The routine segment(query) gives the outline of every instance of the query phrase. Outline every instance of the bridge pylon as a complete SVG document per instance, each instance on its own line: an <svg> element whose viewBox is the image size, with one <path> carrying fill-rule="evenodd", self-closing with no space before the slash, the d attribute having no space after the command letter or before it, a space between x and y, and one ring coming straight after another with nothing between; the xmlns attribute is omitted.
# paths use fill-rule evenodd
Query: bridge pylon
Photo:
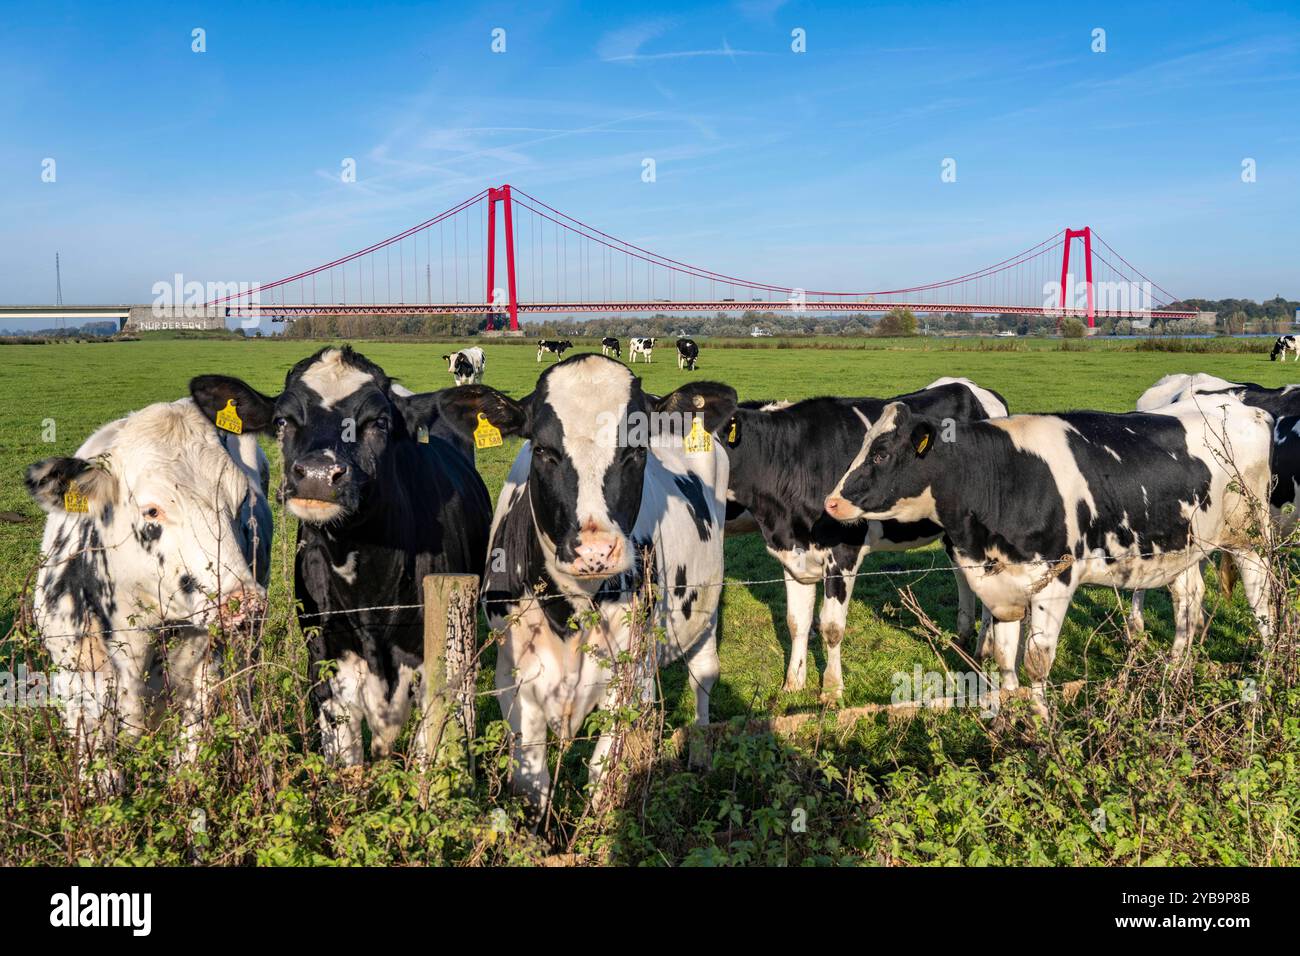
<svg viewBox="0 0 1300 956"><path fill-rule="evenodd" d="M1095 328L1095 309L1093 279L1093 260L1091 240L1091 228L1086 226L1078 230L1066 228L1064 234L1060 290L1060 306L1063 313L1066 309L1067 283L1069 279L1069 268L1071 244L1073 239L1081 237L1084 241L1085 275L1087 302L1087 324L1089 328Z"/></svg>
<svg viewBox="0 0 1300 956"><path fill-rule="evenodd" d="M496 226L497 222L496 205L499 200L504 206L505 249L506 254L509 331L518 331L518 305L516 293L516 275L511 185L506 184L499 187L489 188L487 219L488 224L486 278L486 288L487 304L495 304ZM492 313L488 313L487 328L490 332L494 328Z"/></svg>

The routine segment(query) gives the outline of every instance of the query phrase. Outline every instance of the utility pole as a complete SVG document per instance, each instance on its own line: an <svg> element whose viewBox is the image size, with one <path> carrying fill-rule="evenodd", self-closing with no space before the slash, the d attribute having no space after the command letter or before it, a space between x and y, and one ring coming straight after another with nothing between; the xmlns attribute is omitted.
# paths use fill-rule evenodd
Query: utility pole
<svg viewBox="0 0 1300 956"><path fill-rule="evenodd" d="M63 302L61 280L61 269L60 254L56 250L56 305L62 308ZM56 318L56 327L61 329L65 327L64 317L60 316Z"/></svg>

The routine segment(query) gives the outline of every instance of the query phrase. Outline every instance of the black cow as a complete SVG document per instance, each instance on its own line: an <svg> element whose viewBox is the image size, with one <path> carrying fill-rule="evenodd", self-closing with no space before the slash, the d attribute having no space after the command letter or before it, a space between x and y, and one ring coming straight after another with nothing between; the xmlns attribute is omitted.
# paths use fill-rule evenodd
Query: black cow
<svg viewBox="0 0 1300 956"><path fill-rule="evenodd" d="M827 517L823 503L861 447L862 416L874 421L890 401L901 401L925 414L960 421L1006 415L1006 403L999 395L964 379L942 378L923 389L894 399L858 398L813 398L792 405L745 402L736 412L727 444L731 463L729 487L728 531L742 526L744 510L762 533L768 550L784 569L791 654L784 689L799 690L805 685L807 644L816 600L816 582L823 581L824 591L819 628L827 659L822 693L832 699L842 692L840 643L845 630L848 604L858 567L868 552L906 550L935 541L943 532L935 522L875 521L846 526ZM968 639L974 630L974 600L959 576L959 633Z"/></svg>
<svg viewBox="0 0 1300 956"><path fill-rule="evenodd" d="M601 345L602 347L602 355L607 357L612 354L615 357L621 359L621 348L619 339L611 336L607 336L602 339Z"/></svg>
<svg viewBox="0 0 1300 956"><path fill-rule="evenodd" d="M677 338L675 343L678 354L678 361L679 369L695 370L700 347L694 340L688 337Z"/></svg>
<svg viewBox="0 0 1300 956"><path fill-rule="evenodd" d="M567 340L558 341L556 340L539 340L537 352L537 361L541 362L543 356L546 352L550 352L558 358L562 358L565 351L573 347L572 343Z"/></svg>
<svg viewBox="0 0 1300 956"><path fill-rule="evenodd" d="M379 367L349 347L325 349L293 366L278 397L268 397L236 378L207 374L191 380L192 398L211 420L232 403L248 433L275 431L285 464L283 498L289 511L300 519L295 567L295 595L302 606L298 621L307 635L312 692L327 760L349 766L362 763L362 720L370 726L373 756L386 756L410 714L423 665L422 580L430 572L483 573L491 510L487 491L462 445L443 436L454 432L437 411L441 393L404 394Z"/></svg>

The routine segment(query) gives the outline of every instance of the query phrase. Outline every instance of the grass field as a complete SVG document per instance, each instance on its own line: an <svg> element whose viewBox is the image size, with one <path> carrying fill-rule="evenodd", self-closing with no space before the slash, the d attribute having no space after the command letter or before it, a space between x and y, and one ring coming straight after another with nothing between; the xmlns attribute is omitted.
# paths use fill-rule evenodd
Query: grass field
<svg viewBox="0 0 1300 956"><path fill-rule="evenodd" d="M1300 366L1269 362L1262 354L1135 352L1102 345L1075 350L987 351L913 343L869 349L710 347L706 341L696 373L678 371L672 349L660 349L652 366L634 366L649 391L663 393L690 379L717 379L735 387L741 398L797 399L822 394L886 396L918 388L943 375L963 375L1004 395L1013 412L1074 409L1129 410L1140 393L1164 373L1197 371L1274 386L1300 379ZM269 394L278 393L287 369L321 344L288 341L196 342L159 340L115 344L20 346L0 350L0 467L9 480L0 485L0 508L27 518L0 523L0 634L10 630L23 584L37 560L43 516L25 494L21 477L27 464L47 456L71 453L95 427L145 404L182 397L190 376L205 372L235 373ZM923 606L946 631L955 627L956 594L941 551L932 550L867 559L864 570L914 569L914 576L860 578L844 643L845 705L889 701L893 673L936 665L935 652L898 601L897 583L912 584ZM940 729L901 731L887 721L862 726L848 753L813 747L809 772L842 799L881 803L871 816L892 828L895 802L923 793L945 774L976 766L986 779L997 753L968 718L953 718ZM813 636L808 689L798 695L781 693L788 642L783 589L778 583L729 586L724 595L720 644L722 676L714 697L714 719L756 713L780 713L817 708L821 652ZM776 859L752 848L763 825L751 808L721 812L703 835L691 828L673 851L646 815L623 826L613 856L622 860L736 862ZM63 856L33 838L0 834L0 859L96 859L171 859L144 851L159 839L151 824L140 819L105 841L75 839L76 851L64 847L67 835L50 840L50 793L4 788L5 816L43 834ZM1054 681L1112 675L1122 671L1130 651L1115 620L1116 595L1091 588L1077 598L1062 636ZM413 390L430 390L450 385L440 344L355 343L357 348ZM1203 659L1211 669L1250 658L1254 630L1241 597L1227 603L1212 593ZM486 382L516 397L529 393L541 369L530 347L488 344ZM926 838L886 829L899 860L979 862L955 834ZM254 832L243 832L229 861L316 862L357 856L322 829L305 857L262 854ZM754 535L726 542L727 577L736 581L779 578L781 572ZM1109 855L1036 851L1048 838L1038 833L1023 848L1025 861L1142 862L1146 847L1125 846ZM669 778L660 792L672 807L708 803L700 818L719 813L711 791L682 773ZM694 707L679 668L664 675L667 722L677 727L689 720ZM480 453L479 468L494 498L518 443ZM15 772L15 754L32 745L0 710L0 769ZM1166 647L1172 635L1168 601L1162 593L1148 601L1149 631L1154 648ZM722 753L714 773L726 775L725 763L791 759L775 742L760 754ZM854 842L841 833L807 855L785 848L786 858L837 859ZM1294 860L1295 819L1291 819L1280 857L1252 852L1248 861ZM841 793L848 766L856 767L871 797ZM1041 821L1052 834L1086 832L1086 821L1050 820ZM718 840L717 831L738 826L728 813L743 813L746 840ZM273 609L288 610L284 575L277 575L272 588ZM1208 845L1200 862L1239 858ZM281 471L274 443L265 442L275 479ZM393 862L407 858L391 852L366 861ZM955 778L948 789L961 794L971 783ZM481 717L484 725L498 717L490 702ZM1211 816L1220 813L1206 797L1199 807ZM296 636L280 635L289 658ZM442 852L410 859L459 858ZM142 790L126 801L139 810ZM52 420L57 437L46 442ZM862 858L881 860L875 849Z"/></svg>

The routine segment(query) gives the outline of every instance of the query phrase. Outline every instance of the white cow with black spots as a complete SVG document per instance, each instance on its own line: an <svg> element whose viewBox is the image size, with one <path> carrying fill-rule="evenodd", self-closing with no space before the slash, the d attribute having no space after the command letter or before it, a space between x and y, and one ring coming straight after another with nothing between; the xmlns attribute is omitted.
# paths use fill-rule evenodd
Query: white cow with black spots
<svg viewBox="0 0 1300 956"><path fill-rule="evenodd" d="M121 778L111 759L118 737L135 737L150 726L159 663L185 736L182 757L192 757L211 708L218 679L220 640L209 629L239 623L264 601L273 523L266 493L267 463L253 436L219 432L189 399L151 405L99 428L71 457L47 458L28 467L25 484L47 515L34 603L35 620L57 670L53 688L83 773L99 755L111 758L104 784L115 788Z"/></svg>

